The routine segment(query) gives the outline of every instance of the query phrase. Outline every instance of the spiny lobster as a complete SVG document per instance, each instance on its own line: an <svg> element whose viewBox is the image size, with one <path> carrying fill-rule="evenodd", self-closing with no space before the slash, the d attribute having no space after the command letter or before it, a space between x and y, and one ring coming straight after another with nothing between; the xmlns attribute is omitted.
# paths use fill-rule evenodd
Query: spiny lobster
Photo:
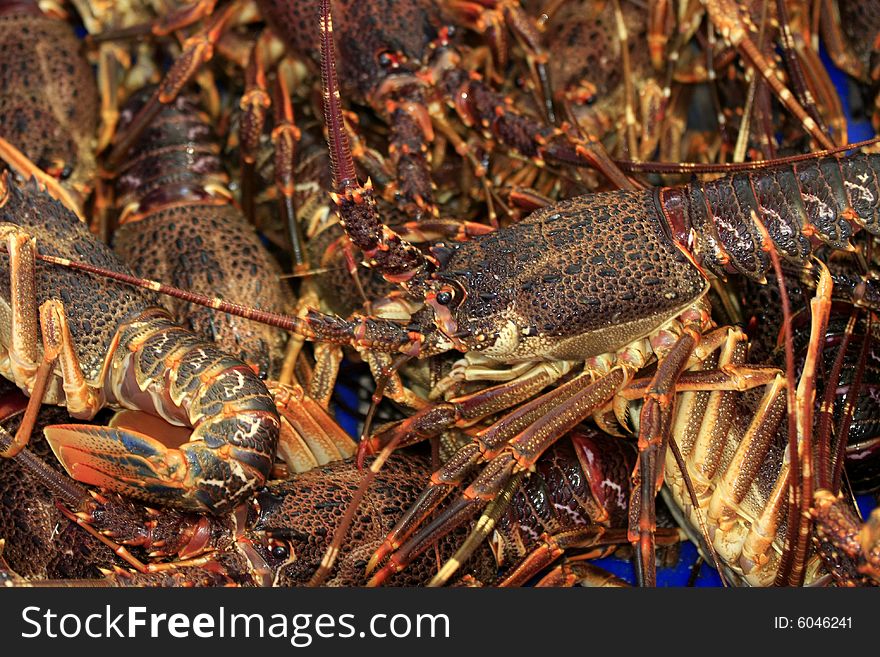
<svg viewBox="0 0 880 657"><path fill-rule="evenodd" d="M192 427L191 441L172 449L143 433L138 424L121 421L103 428L68 425L46 429L46 435L65 467L79 478L100 485L110 485L140 499L214 513L228 508L265 481L274 459L280 425L275 402L251 368L175 324L167 312L157 306L155 297L36 263L36 252L78 258L119 271L129 272L104 244L99 243L73 214L32 183L20 188L6 173L0 182L0 225L7 252L0 276L4 315L2 374L30 393L29 421L19 430L15 444L2 455L9 456L26 444L37 407L43 402L66 405L73 417L90 418L106 405L145 411L175 424Z"/></svg>
<svg viewBox="0 0 880 657"><path fill-rule="evenodd" d="M328 126L336 206L347 235L372 267L422 305L407 324L365 316L344 319L311 312L304 318L280 318L239 308L245 316L270 319L310 340L353 345L406 358L427 357L452 350L464 352L463 374L472 378L505 381L476 393L427 407L398 426L389 442L412 441L516 407L452 457L373 563L395 549L463 478L481 463L487 464L462 497L404 546L383 573L398 569L410 555L496 496L518 472L528 471L551 443L586 417L598 411L646 365L659 361L640 413L640 454L631 506L630 540L637 543L645 583L653 582L653 500L660 486L676 382L682 372L717 348L723 331L702 338L712 327L706 294L709 276L740 273L763 281L772 250L801 267L817 243L847 249L851 234L860 228L878 233L876 156L861 155L793 160L751 173L741 173L710 183L646 191L608 193L578 197L538 211L520 223L467 242L436 246L426 255L379 221L370 185L359 185L344 128L335 69L329 1L323 0L321 45L326 122ZM522 404L582 365L587 368L557 388ZM716 384L722 388L739 385L733 377ZM213 299L212 307L233 310L232 305Z"/></svg>
<svg viewBox="0 0 880 657"><path fill-rule="evenodd" d="M134 144L128 162L118 170L115 186L119 228L113 232L113 248L139 276L148 272L157 279L198 291L209 291L237 302L258 298L267 309L283 313L291 303L289 290L281 277L281 269L260 242L258 236L232 202L227 176L218 155L218 141L192 93L184 93L167 106ZM253 365L262 378L279 375L286 335L277 329L185 305L175 309L175 318L183 325L217 343L220 348ZM122 109L119 130L123 130L153 91L149 86L136 93Z"/></svg>
<svg viewBox="0 0 880 657"><path fill-rule="evenodd" d="M451 105L468 128L475 128L529 159L598 168L617 186L634 187L595 141L520 114L497 91L459 66L461 58L454 29L446 23L440 5L432 0L408 0L404 2L351 2L347 0L337 3L344 20L340 43L346 63L344 85L355 98L373 108L389 125L389 151L398 179L387 187L384 194L415 218L437 214L429 164L428 146L434 138L435 125L448 136L455 135L434 96ZM230 22L224 16L234 11L232 3L212 22L169 72L160 89L125 133L120 134L108 161L118 164L135 134L152 120L160 103L167 103L180 89L183 82L211 57L212 47ZM319 40L314 3L306 2L281 3L258 2L263 17L296 56L314 60ZM248 70L249 87L241 104L248 106L247 134L262 126L270 98L265 86L265 67L270 64L259 43L254 48L254 71ZM492 2L486 11L503 17L512 30L522 38L532 53L541 46L538 33L515 2ZM469 22L469 6L458 5L457 16Z"/></svg>
<svg viewBox="0 0 880 657"><path fill-rule="evenodd" d="M130 161L119 170L115 188L121 226L113 233L114 248L139 275L148 271L162 281L212 293L238 303L258 297L266 308L282 312L292 305L291 294L280 268L232 200L218 152L220 148L212 129L191 94L186 93L162 108L154 124L147 128L133 146ZM298 387L286 388L292 381L291 376L281 377L286 334L278 329L187 304L170 307L177 322L251 365L262 379L270 376L269 386L282 408L286 398L303 410L312 403ZM326 414L317 410L298 417L292 413L281 413L283 439L279 445L288 466L298 472L332 460L349 457L354 451L354 442ZM149 87L138 92L123 109L119 128L123 130L154 91Z"/></svg>
<svg viewBox="0 0 880 657"><path fill-rule="evenodd" d="M17 585L214 586L220 585L293 586L304 585L317 567L339 517L356 488L360 474L353 460L316 468L293 479L272 482L235 510L213 518L167 510L160 513L111 495L87 492L46 466L29 450L0 463L0 486L9 501L0 511L0 532L7 543L1 559ZM635 454L631 446L591 428L573 432L539 462L536 476L518 490L498 527L491 550L484 546L473 558L463 582L512 586L542 571L544 585L569 584L592 575L594 570L581 559L606 552L625 538L625 530L617 529L625 518L627 479ZM364 584L363 564L403 509L413 501L430 466L426 457L402 450L392 457L360 511L356 531L344 548L330 584L347 586ZM434 559L426 556L393 583L412 587L425 582L433 575ZM461 532L439 543L439 555L451 556L463 536ZM37 421L38 428L57 419L63 410L44 406ZM4 410L22 414L26 400L0 396ZM47 510L52 522L33 515L33 508ZM81 557L78 562L57 552L72 551ZM663 537L675 541L678 533L668 529Z"/></svg>

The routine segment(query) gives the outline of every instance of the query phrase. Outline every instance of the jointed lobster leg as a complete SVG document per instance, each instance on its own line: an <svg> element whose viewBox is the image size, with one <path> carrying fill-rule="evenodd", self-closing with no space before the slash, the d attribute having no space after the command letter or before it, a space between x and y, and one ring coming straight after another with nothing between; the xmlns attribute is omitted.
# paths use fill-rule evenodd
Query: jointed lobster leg
<svg viewBox="0 0 880 657"><path fill-rule="evenodd" d="M424 409L382 433L361 442L358 449L361 456L374 453L395 439L399 448L437 435L453 426L466 427L488 416L512 407L530 398L556 381L571 369L572 363L557 363L541 363L527 371L515 380L497 385L481 391L436 404Z"/></svg>
<svg viewBox="0 0 880 657"><path fill-rule="evenodd" d="M36 280L34 265L36 252L32 238L21 232L18 227L1 226L0 233L6 233L11 263L10 270L12 303L13 339L12 347L8 353L9 364L3 368L18 385L26 389L33 389L39 376L31 377L28 371L34 362L30 356L36 353L39 339L36 324L37 309ZM57 360L64 383L64 393L70 413L75 416L92 417L100 407L102 394L100 390L89 386L80 367L66 319L64 307L60 301L50 300L40 306L39 311L45 363ZM40 384L44 389L47 382L43 380Z"/></svg>
<svg viewBox="0 0 880 657"><path fill-rule="evenodd" d="M497 583L498 587L516 587L525 585L530 579L542 571L564 554L566 550L574 548L597 548L598 555L590 554L589 557L601 556L608 551L607 546L620 544L627 540L624 531L609 530L599 524L581 529L571 530L552 535L546 534L542 536L537 546ZM603 545L607 548L602 550Z"/></svg>
<svg viewBox="0 0 880 657"><path fill-rule="evenodd" d="M348 458L356 452L356 444L338 425L321 405L304 392L299 385L292 383L285 385L269 385L281 422L278 451L290 470L299 473L330 462Z"/></svg>
<svg viewBox="0 0 880 657"><path fill-rule="evenodd" d="M439 516L413 536L391 556L389 561L369 582L377 586L392 574L400 571L415 557L434 542L470 518L475 510L494 498L515 473L527 471L547 448L613 396L631 375L628 367L621 365L591 384L589 374L584 374L565 385L532 402L479 434L478 442L472 443L459 450L449 463L457 463L459 468L452 480L455 486L482 460L488 461L482 472ZM423 493L422 499L433 498L426 508L419 508L418 501L403 518L371 561L372 566L397 543L413 529L413 512L417 509L423 517L451 490L444 481L439 499L432 493L438 489L436 484L431 484Z"/></svg>
<svg viewBox="0 0 880 657"><path fill-rule="evenodd" d="M576 585L586 587L626 588L630 586L626 581L588 562L575 557L567 559L547 573L536 583L534 587L568 587Z"/></svg>
<svg viewBox="0 0 880 657"><path fill-rule="evenodd" d="M243 213L250 222L254 223L255 210L254 206L255 196L255 165L260 139L263 133L267 111L271 104L271 99L268 91L266 77L266 47L271 35L268 31L264 31L253 45L245 72L245 88L238 106L242 111L239 133L241 168L241 201Z"/></svg>
<svg viewBox="0 0 880 657"><path fill-rule="evenodd" d="M269 30L265 29L253 45L245 73L245 90L239 104L242 113L240 127L240 143L242 178L242 208L249 221L255 222L255 163L268 109L274 107L275 122L271 135L273 145L275 177L279 206L289 237L294 267L297 271L307 268L302 230L296 220L294 175L297 145L302 134L296 125L290 87L294 76L289 59L282 58L284 47ZM276 73L270 96L267 69L275 67Z"/></svg>
<svg viewBox="0 0 880 657"><path fill-rule="evenodd" d="M469 486L462 496L393 555L387 566L374 577L374 584L405 566L409 559L452 527L467 519L475 504L494 498L511 473L528 470L535 454L539 454L554 437L562 421L568 421L575 408L588 414L603 404L614 392L614 388L590 410L580 405L605 378L584 389L582 376L529 403L476 435L476 442L462 449L433 476L429 486L375 554L369 566L374 566L404 541L454 487L458 486L481 460L491 459L490 466ZM664 458L673 412L672 399L680 373L699 352L699 363L709 355L695 348L701 338L691 323L666 353L647 393L647 400L641 417L640 438L641 457L634 473L636 487L632 493L630 539L639 544L646 584L653 582L654 495L663 478ZM741 358L732 359L724 354L738 345L745 345L742 334L735 330L719 345L716 331L707 335L714 348L723 347L720 368L704 372L700 380L687 383L722 399L733 391L767 384L769 372L751 372L751 368L743 367L745 377L738 374ZM780 416L777 407L769 419L761 414L751 435L765 439L777 424ZM641 489L650 490L652 494L641 503ZM722 426L725 418L717 416L720 409L711 418ZM778 390L769 396L778 402L780 398ZM420 415L427 419L431 415L427 409ZM737 471L752 472L747 467Z"/></svg>
<svg viewBox="0 0 880 657"><path fill-rule="evenodd" d="M322 343L315 343L313 350L315 365L312 376L309 382L308 395L315 400L324 408L328 408L343 356L341 346Z"/></svg>
<svg viewBox="0 0 880 657"><path fill-rule="evenodd" d="M654 541L654 534L656 530L655 500L663 481L666 448L671 438L671 430L676 381L685 367L692 352L699 343L700 337L699 325L685 326L682 334L658 366L657 371L646 393L640 416L640 426L638 442L639 458L633 474L634 484L631 492L629 540L639 545L636 554L640 583L649 586L656 586L656 571Z"/></svg>
<svg viewBox="0 0 880 657"><path fill-rule="evenodd" d="M477 434L475 441L462 448L439 470L431 478L431 482L407 514L400 519L383 544L374 554L367 569L379 563L384 556L396 550L388 564L373 577L372 584L378 584L391 574L400 570L436 539L452 530L468 518L477 506L494 498L510 476L529 467L557 438L573 427L613 396L630 375L625 367L618 367L594 383L590 374L585 373L562 386L530 402ZM419 524L481 461L489 461L485 469L450 507L401 547L397 549Z"/></svg>
<svg viewBox="0 0 880 657"><path fill-rule="evenodd" d="M308 265L305 250L303 232L298 221L295 203L295 181L294 176L297 145L301 137L301 133L295 122L289 79L292 75L290 61L286 59L279 62L274 90L275 126L271 135L273 144L275 168L275 183L279 193L279 204L284 223L287 228L291 246L291 253L295 272L306 269Z"/></svg>
<svg viewBox="0 0 880 657"><path fill-rule="evenodd" d="M582 560L599 558L611 551L612 547L627 541L625 530L606 529L600 525L576 530L571 530L555 534L542 536L538 545L528 554L496 584L500 587L523 586L570 549L595 547L594 551L566 558L564 562L544 575L534 586L569 586L584 577L603 575L599 570L593 570ZM656 543L662 545L670 545L680 542L681 538L677 529L661 528L655 535ZM610 583L608 578L603 576L596 579L589 579L585 586L628 586L627 583L611 576Z"/></svg>
<svg viewBox="0 0 880 657"><path fill-rule="evenodd" d="M45 400L48 387L53 378L53 367L58 363L64 383L64 392L71 413L90 418L101 406L100 391L89 386L86 382L76 357L62 302L55 300L46 301L37 309L35 262L35 251L32 239L15 226L0 226L0 235L4 235L10 260L11 331L12 342L1 367L3 374L31 393L26 413L11 445L0 453L5 458L15 456L28 443L39 406ZM38 347L42 335L42 357ZM39 314L40 332L36 328ZM49 396L58 395L54 389Z"/></svg>
<svg viewBox="0 0 880 657"><path fill-rule="evenodd" d="M406 386L399 374L393 366L394 362L390 354L379 353L366 350L361 354L369 366L373 376L376 381L387 379L383 391L384 396L408 408L421 409L427 406L428 402Z"/></svg>
<svg viewBox="0 0 880 657"><path fill-rule="evenodd" d="M713 23L728 42L742 52L768 84L781 102L801 123L822 148L830 149L836 145L822 132L816 123L781 80L775 68L763 55L748 35L742 24L738 7L730 0L702 0Z"/></svg>
<svg viewBox="0 0 880 657"><path fill-rule="evenodd" d="M819 0L817 4L821 13L821 30L824 44L830 57L837 67L856 79L866 79L870 76L864 64L847 46L847 40L841 27L842 21L838 4L833 0Z"/></svg>

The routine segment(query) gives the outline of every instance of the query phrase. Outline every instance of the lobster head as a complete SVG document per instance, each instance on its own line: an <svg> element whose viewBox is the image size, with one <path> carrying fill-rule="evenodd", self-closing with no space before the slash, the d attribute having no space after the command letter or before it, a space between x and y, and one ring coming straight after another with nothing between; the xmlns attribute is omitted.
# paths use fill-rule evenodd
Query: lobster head
<svg viewBox="0 0 880 657"><path fill-rule="evenodd" d="M518 224L469 241L434 248L435 268L423 277L424 300L433 312L432 325L461 351L480 352L489 359L513 362L524 360L580 360L616 350L678 315L706 292L709 283L669 239L654 218L651 194L633 192L579 197L536 212Z"/></svg>
<svg viewBox="0 0 880 657"><path fill-rule="evenodd" d="M339 53L342 91L354 101L372 105L373 101L381 102L383 86L387 83L394 84L396 79L412 79L413 74L424 64L430 51L429 46L438 36L441 20L435 3L428 0L370 0L333 0L333 9L336 47ZM283 2L279 0L260 0L258 4L261 12L273 29L294 51L315 57L319 51L320 29L314 0Z"/></svg>

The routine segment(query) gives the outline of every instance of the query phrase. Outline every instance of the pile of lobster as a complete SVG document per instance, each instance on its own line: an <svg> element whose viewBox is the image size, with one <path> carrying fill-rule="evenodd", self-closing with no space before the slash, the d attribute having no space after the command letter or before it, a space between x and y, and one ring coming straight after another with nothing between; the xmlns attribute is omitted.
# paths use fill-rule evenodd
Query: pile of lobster
<svg viewBox="0 0 880 657"><path fill-rule="evenodd" d="M381 585L626 586L594 561L613 554L633 559L637 584L656 586L658 564L677 561L683 540L729 585L866 586L880 585L880 510L863 519L855 499L880 489L880 326L880 158L871 142L848 144L846 105L876 112L880 3L705 0L378 0L47 2L0 0L0 372L0 577L10 585L207 586ZM820 42L849 77L851 95L842 99L818 53ZM357 443L341 426L357 419Z"/></svg>

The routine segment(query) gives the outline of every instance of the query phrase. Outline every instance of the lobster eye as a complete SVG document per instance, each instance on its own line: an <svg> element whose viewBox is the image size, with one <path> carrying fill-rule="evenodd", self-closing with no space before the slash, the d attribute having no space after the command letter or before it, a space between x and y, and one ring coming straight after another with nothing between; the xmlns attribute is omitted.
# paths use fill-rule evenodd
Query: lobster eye
<svg viewBox="0 0 880 657"><path fill-rule="evenodd" d="M458 281L441 278L440 280L441 284L434 297L436 304L440 306L446 306L457 307L468 297L466 290Z"/></svg>
<svg viewBox="0 0 880 657"><path fill-rule="evenodd" d="M399 57L390 51L385 50L379 53L377 57L379 64L386 69L396 68L400 65Z"/></svg>
<svg viewBox="0 0 880 657"><path fill-rule="evenodd" d="M271 552L272 556L277 559L282 560L286 560L289 556L290 552L288 546L281 544L277 544L272 547Z"/></svg>

